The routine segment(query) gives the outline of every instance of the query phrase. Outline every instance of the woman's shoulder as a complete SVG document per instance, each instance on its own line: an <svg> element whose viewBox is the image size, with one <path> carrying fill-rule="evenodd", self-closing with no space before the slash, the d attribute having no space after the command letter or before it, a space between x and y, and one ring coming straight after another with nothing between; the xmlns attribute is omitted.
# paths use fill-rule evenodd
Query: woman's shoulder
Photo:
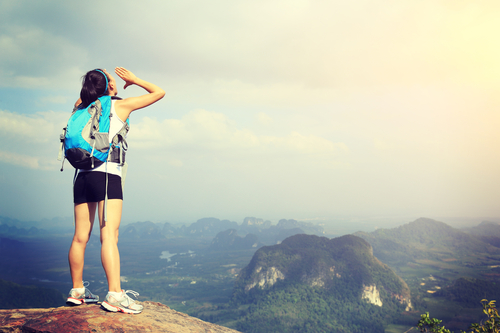
<svg viewBox="0 0 500 333"><path fill-rule="evenodd" d="M126 100L121 98L117 96L112 96L111 98L112 108L112 112L114 112L122 122L128 122L129 113L127 113L124 109L120 107L122 103L126 101Z"/></svg>

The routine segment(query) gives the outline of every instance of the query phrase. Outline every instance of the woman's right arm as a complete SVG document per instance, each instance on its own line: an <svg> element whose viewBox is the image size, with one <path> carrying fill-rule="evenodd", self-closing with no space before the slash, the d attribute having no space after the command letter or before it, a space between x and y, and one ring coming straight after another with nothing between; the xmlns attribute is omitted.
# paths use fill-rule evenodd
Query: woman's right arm
<svg viewBox="0 0 500 333"><path fill-rule="evenodd" d="M131 85L136 85L145 89L149 93L141 96L128 98L121 100L115 101L115 109L119 117L124 121L127 119L131 112L143 108L152 104L163 98L165 94L164 90L151 83L138 78L131 72L122 67L118 67L114 70L116 74L125 81L124 89Z"/></svg>

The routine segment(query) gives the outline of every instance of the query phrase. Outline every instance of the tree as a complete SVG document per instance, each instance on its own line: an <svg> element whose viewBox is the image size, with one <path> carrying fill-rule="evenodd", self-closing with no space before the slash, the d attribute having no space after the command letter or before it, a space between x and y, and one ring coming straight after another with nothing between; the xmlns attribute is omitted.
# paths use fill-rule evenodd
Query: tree
<svg viewBox="0 0 500 333"><path fill-rule="evenodd" d="M422 333L451 333L451 331L440 325L442 321L434 318L430 318L428 311L427 313L421 315L421 318L417 325L417 326Z"/></svg>
<svg viewBox="0 0 500 333"><path fill-rule="evenodd" d="M495 300L489 301L489 302L484 298L481 302L483 306L483 312L488 316L488 320L482 324L478 324L476 323L472 324L470 328L471 332L476 333L500 333L500 317L496 308L495 304Z"/></svg>
<svg viewBox="0 0 500 333"><path fill-rule="evenodd" d="M496 300L489 301L485 299L480 301L483 307L483 311L488 318L485 322L471 324L469 333L500 333L500 316L497 309L495 304ZM443 326L440 325L442 321L434 318L430 318L428 312L421 315L421 318L417 325L421 333L452 333L447 329ZM467 333L468 332L460 331L463 333Z"/></svg>

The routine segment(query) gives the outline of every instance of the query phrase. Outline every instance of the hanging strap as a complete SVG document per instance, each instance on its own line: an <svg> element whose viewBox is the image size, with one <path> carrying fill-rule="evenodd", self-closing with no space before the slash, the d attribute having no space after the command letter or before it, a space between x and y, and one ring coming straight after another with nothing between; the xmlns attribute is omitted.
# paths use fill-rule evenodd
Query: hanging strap
<svg viewBox="0 0 500 333"><path fill-rule="evenodd" d="M62 130L62 132L60 135L60 147L58 157L58 159L60 162L63 157L64 149L64 145L67 128L68 127L64 127Z"/></svg>
<svg viewBox="0 0 500 333"><path fill-rule="evenodd" d="M105 186L105 192L104 209L104 222L106 222L108 220L107 215L108 195L108 181L107 164L107 160L105 163L105 179L106 177Z"/></svg>
<svg viewBox="0 0 500 333"><path fill-rule="evenodd" d="M119 164L122 169L125 164L125 154L128 148L128 145L125 139L126 135L129 130L129 126L127 122L124 122L123 126L118 132L112 139L110 143L111 147L109 152L108 157L105 162L105 171L106 175L105 188L104 216L104 221L107 221L108 217L107 213L108 211L107 207L108 203L108 177L107 166L108 161L112 162L116 162L113 157L115 150L117 149L119 154L118 159ZM112 120L113 114L111 111L109 116L110 120L110 127ZM101 114L101 107L99 103L99 117ZM125 167L125 173L126 171L126 165Z"/></svg>
<svg viewBox="0 0 500 333"><path fill-rule="evenodd" d="M62 172L63 170L64 162L66 159L66 157L64 157L62 161L61 167L60 171Z"/></svg>
<svg viewBox="0 0 500 333"><path fill-rule="evenodd" d="M78 169L75 169L75 172L73 180L73 185L75 185L76 180L78 173Z"/></svg>
<svg viewBox="0 0 500 333"><path fill-rule="evenodd" d="M63 170L64 162L66 158L65 155L63 158L64 152L64 145L67 128L68 127L64 127L61 134L60 135L60 147L57 160L61 161L62 159L61 170L60 169L61 173Z"/></svg>

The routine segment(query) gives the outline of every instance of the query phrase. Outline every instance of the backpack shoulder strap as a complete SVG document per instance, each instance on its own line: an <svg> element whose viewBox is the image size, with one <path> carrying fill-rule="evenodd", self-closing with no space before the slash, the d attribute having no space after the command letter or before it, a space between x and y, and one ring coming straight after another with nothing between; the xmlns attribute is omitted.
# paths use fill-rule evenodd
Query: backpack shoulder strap
<svg viewBox="0 0 500 333"><path fill-rule="evenodd" d="M101 102L99 99L92 103L89 107L89 114L90 112L92 116L91 123L90 132L90 136L91 138L95 138L95 133L100 131L99 130L99 124L100 118L102 114L102 109Z"/></svg>

